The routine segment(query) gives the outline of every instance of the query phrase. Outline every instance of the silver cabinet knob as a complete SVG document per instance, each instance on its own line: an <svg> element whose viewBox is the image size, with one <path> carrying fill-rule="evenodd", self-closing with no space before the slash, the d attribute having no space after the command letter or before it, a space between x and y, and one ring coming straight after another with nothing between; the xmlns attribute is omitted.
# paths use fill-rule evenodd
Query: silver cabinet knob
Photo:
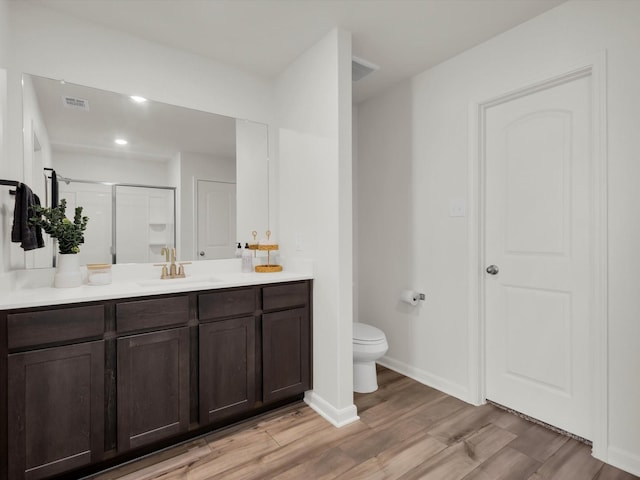
<svg viewBox="0 0 640 480"><path fill-rule="evenodd" d="M486 272L491 275L496 275L499 271L499 269L497 265L491 265L486 268Z"/></svg>
<svg viewBox="0 0 640 480"><path fill-rule="evenodd" d="M204 251L200 251L199 254L199 255L203 257L204 255L205 257L205 253Z"/></svg>

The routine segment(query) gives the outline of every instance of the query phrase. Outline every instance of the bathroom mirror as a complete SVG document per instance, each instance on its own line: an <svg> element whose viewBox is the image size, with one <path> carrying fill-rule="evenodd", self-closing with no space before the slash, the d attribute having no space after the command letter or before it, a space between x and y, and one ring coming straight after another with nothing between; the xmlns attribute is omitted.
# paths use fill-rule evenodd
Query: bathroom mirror
<svg viewBox="0 0 640 480"><path fill-rule="evenodd" d="M159 262L161 246L176 246L180 261L234 257L236 242L248 242L252 230L263 232L269 229L269 189L268 132L265 124L205 112L33 75L24 74L23 79L24 178L44 204L50 205L52 192L51 173L53 168L58 178L59 198L67 198L68 216L72 216L74 205L81 205L90 219L81 253L81 263L120 262ZM26 268L52 267L54 253L49 238L46 248L24 253Z"/></svg>

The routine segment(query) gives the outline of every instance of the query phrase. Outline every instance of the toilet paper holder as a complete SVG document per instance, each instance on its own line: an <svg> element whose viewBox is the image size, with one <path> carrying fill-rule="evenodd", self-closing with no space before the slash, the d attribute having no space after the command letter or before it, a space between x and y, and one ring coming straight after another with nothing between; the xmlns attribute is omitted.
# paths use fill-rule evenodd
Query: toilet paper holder
<svg viewBox="0 0 640 480"><path fill-rule="evenodd" d="M403 290L400 296L401 301L409 304L414 306L418 304L419 301L424 301L426 298L426 294L410 290Z"/></svg>

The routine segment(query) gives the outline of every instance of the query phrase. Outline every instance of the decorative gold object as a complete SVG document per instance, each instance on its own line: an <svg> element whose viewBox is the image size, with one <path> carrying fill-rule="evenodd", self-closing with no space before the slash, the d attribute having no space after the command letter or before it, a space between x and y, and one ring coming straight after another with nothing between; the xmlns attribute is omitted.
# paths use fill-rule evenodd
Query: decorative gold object
<svg viewBox="0 0 640 480"><path fill-rule="evenodd" d="M272 243L274 244L268 243L271 235L271 231L267 229L266 233L267 239L267 244L258 244L256 249L263 251L267 251L267 265L255 265L255 271L259 273L266 273L279 272L283 270L283 267L280 265L272 265L270 262L270 251L280 250L278 244Z"/></svg>
<svg viewBox="0 0 640 480"><path fill-rule="evenodd" d="M255 271L259 273L266 273L281 272L284 268L280 265L258 265L255 267Z"/></svg>
<svg viewBox="0 0 640 480"><path fill-rule="evenodd" d="M253 230L255 231L252 231L253 241L247 245L250 250L257 250L258 248L258 242L256 238L257 236L257 231Z"/></svg>

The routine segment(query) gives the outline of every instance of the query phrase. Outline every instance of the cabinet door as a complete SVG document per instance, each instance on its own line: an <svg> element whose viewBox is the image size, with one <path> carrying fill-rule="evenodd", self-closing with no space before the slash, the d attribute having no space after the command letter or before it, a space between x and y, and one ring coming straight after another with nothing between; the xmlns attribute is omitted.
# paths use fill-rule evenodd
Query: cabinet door
<svg viewBox="0 0 640 480"><path fill-rule="evenodd" d="M187 431L189 424L189 344L188 329L184 327L175 329L124 337L117 340L117 390L118 450L121 451L142 446Z"/></svg>
<svg viewBox="0 0 640 480"><path fill-rule="evenodd" d="M281 399L304 392L310 388L310 320L308 308L295 309L265 314L263 316L262 332L263 350L263 394L265 403Z"/></svg>
<svg viewBox="0 0 640 480"><path fill-rule="evenodd" d="M9 479L40 479L78 468L102 459L104 448L104 341L97 341L9 355L8 364L8 382L10 386L8 399L9 415Z"/></svg>
<svg viewBox="0 0 640 480"><path fill-rule="evenodd" d="M200 325L199 329L200 421L202 425L254 408L255 399L255 317L244 317L223 321L218 321Z"/></svg>

